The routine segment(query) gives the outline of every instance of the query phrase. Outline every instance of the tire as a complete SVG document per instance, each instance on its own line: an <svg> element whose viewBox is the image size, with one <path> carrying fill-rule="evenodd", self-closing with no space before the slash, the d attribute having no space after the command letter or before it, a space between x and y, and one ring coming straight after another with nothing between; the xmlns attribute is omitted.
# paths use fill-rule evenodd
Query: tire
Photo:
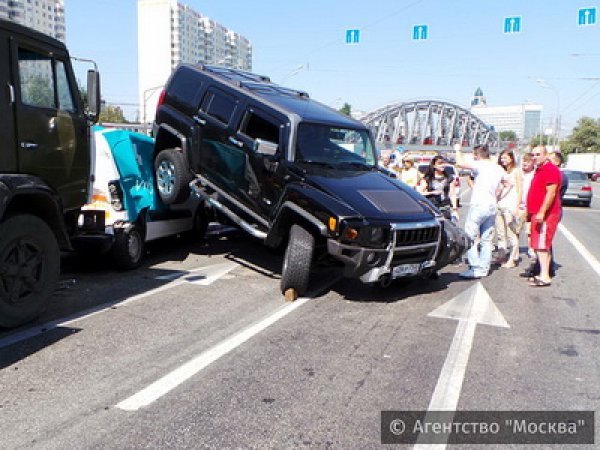
<svg viewBox="0 0 600 450"><path fill-rule="evenodd" d="M139 267L143 258L145 246L144 237L138 225L135 225L128 230L122 229L115 230L115 240L111 252L112 258L118 268L124 270L131 270Z"/></svg>
<svg viewBox="0 0 600 450"><path fill-rule="evenodd" d="M196 209L193 219L192 229L188 232L186 232L186 239L192 242L201 240L205 238L210 220L211 216L212 217L210 208L203 202Z"/></svg>
<svg viewBox="0 0 600 450"><path fill-rule="evenodd" d="M49 298L55 289L60 271L60 252L56 237L46 222L33 215L22 214L10 217L0 224L0 327L14 327L30 321L38 317L46 308Z"/></svg>
<svg viewBox="0 0 600 450"><path fill-rule="evenodd" d="M188 199L190 192L189 184L192 179L182 152L176 149L167 149L160 152L156 157L154 161L154 165L157 191L160 198L166 205L181 203Z"/></svg>
<svg viewBox="0 0 600 450"><path fill-rule="evenodd" d="M303 296L307 290L312 261L315 245L315 240L313 235L299 225L292 225L282 267L281 292L285 295L289 289L295 290L298 296Z"/></svg>

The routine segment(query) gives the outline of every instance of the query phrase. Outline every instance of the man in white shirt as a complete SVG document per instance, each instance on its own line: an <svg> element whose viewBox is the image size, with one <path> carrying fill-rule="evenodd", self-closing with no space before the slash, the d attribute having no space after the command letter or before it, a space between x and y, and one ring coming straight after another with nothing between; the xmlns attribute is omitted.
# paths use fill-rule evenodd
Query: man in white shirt
<svg viewBox="0 0 600 450"><path fill-rule="evenodd" d="M497 198L505 178L506 173L498 163L491 159L487 145L474 146L472 162L466 162L459 143L454 146L457 167L471 170L475 177L471 196L469 209L465 224L465 231L473 242L479 236L479 245L475 244L468 250L467 256L470 268L459 275L463 278L480 278L489 275L492 252L492 243L494 235L495 220L497 211Z"/></svg>

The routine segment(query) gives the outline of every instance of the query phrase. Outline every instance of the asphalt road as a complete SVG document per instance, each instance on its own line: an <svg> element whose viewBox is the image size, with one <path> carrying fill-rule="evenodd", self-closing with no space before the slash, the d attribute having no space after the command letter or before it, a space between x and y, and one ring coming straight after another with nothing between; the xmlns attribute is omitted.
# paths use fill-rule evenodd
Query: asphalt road
<svg viewBox="0 0 600 450"><path fill-rule="evenodd" d="M439 393L438 380L448 367L455 371L460 364L451 357L459 320L428 315L452 299L460 299L479 283L509 327L477 323L460 380L453 375L458 410L599 410L600 398L600 361L597 350L600 340L600 244L597 238L600 227L600 183L595 183L595 198L591 208L566 206L561 230L555 239L555 252L560 268L551 288L532 288L517 274L523 269L498 269L482 281L463 281L456 275L465 268L459 264L445 269L438 280L399 282L386 289L365 286L354 280L342 280L336 270L319 269L313 278L309 298L285 304L278 290L282 256L241 235L212 236L207 242L189 244L174 238L152 245L143 268L130 272L114 272L107 261L70 256L64 257L62 281L46 314L36 323L14 330L0 330L0 448L283 448L296 447L381 448L381 410L427 410L433 396L447 403L452 395Z"/></svg>

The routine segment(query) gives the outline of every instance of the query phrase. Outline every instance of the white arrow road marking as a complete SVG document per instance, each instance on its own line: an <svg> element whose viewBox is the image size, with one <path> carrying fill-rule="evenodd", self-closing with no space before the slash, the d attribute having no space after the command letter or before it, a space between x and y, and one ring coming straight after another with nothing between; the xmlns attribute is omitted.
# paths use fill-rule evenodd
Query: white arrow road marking
<svg viewBox="0 0 600 450"><path fill-rule="evenodd" d="M441 318L458 320L458 325L446 359L429 405L428 411L455 411L457 406L475 333L475 329L478 324L482 324L500 327L509 328L508 324L481 283L478 282L448 302L428 314L429 317ZM414 448L419 450L436 448L445 449L446 443L433 446L419 443L419 438Z"/></svg>
<svg viewBox="0 0 600 450"><path fill-rule="evenodd" d="M74 323L81 320L107 311L112 307L117 305L121 307L150 296L186 283L192 283L202 285L208 285L220 278L240 265L232 262L225 262L210 266L193 269L189 271L166 275L155 278L163 280L173 280L163 285L158 287L129 297L121 301L114 301L105 303L76 313L67 317L32 327L0 339L0 349L16 343L39 335L60 327L69 326ZM182 280L177 278L186 277Z"/></svg>
<svg viewBox="0 0 600 450"><path fill-rule="evenodd" d="M230 262L225 262L223 263L217 264L210 266L197 268L187 271L179 271L170 274L154 277L158 280L171 280L178 279L195 284L202 285L210 285L215 281L228 273L238 266L237 264Z"/></svg>

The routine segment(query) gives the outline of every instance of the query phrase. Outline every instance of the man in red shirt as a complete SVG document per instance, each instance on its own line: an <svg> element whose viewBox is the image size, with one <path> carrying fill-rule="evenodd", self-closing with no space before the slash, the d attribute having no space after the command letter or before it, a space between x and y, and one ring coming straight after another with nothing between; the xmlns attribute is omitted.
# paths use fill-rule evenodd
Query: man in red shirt
<svg viewBox="0 0 600 450"><path fill-rule="evenodd" d="M531 279L530 286L542 287L551 285L551 278L549 273L550 265L550 252L554 235L561 217L561 205L559 193L561 184L561 172L548 158L545 146L538 146L532 150L533 159L536 166L536 170L529 189L527 199L527 209L531 222L530 246L536 253L540 266L540 275Z"/></svg>

